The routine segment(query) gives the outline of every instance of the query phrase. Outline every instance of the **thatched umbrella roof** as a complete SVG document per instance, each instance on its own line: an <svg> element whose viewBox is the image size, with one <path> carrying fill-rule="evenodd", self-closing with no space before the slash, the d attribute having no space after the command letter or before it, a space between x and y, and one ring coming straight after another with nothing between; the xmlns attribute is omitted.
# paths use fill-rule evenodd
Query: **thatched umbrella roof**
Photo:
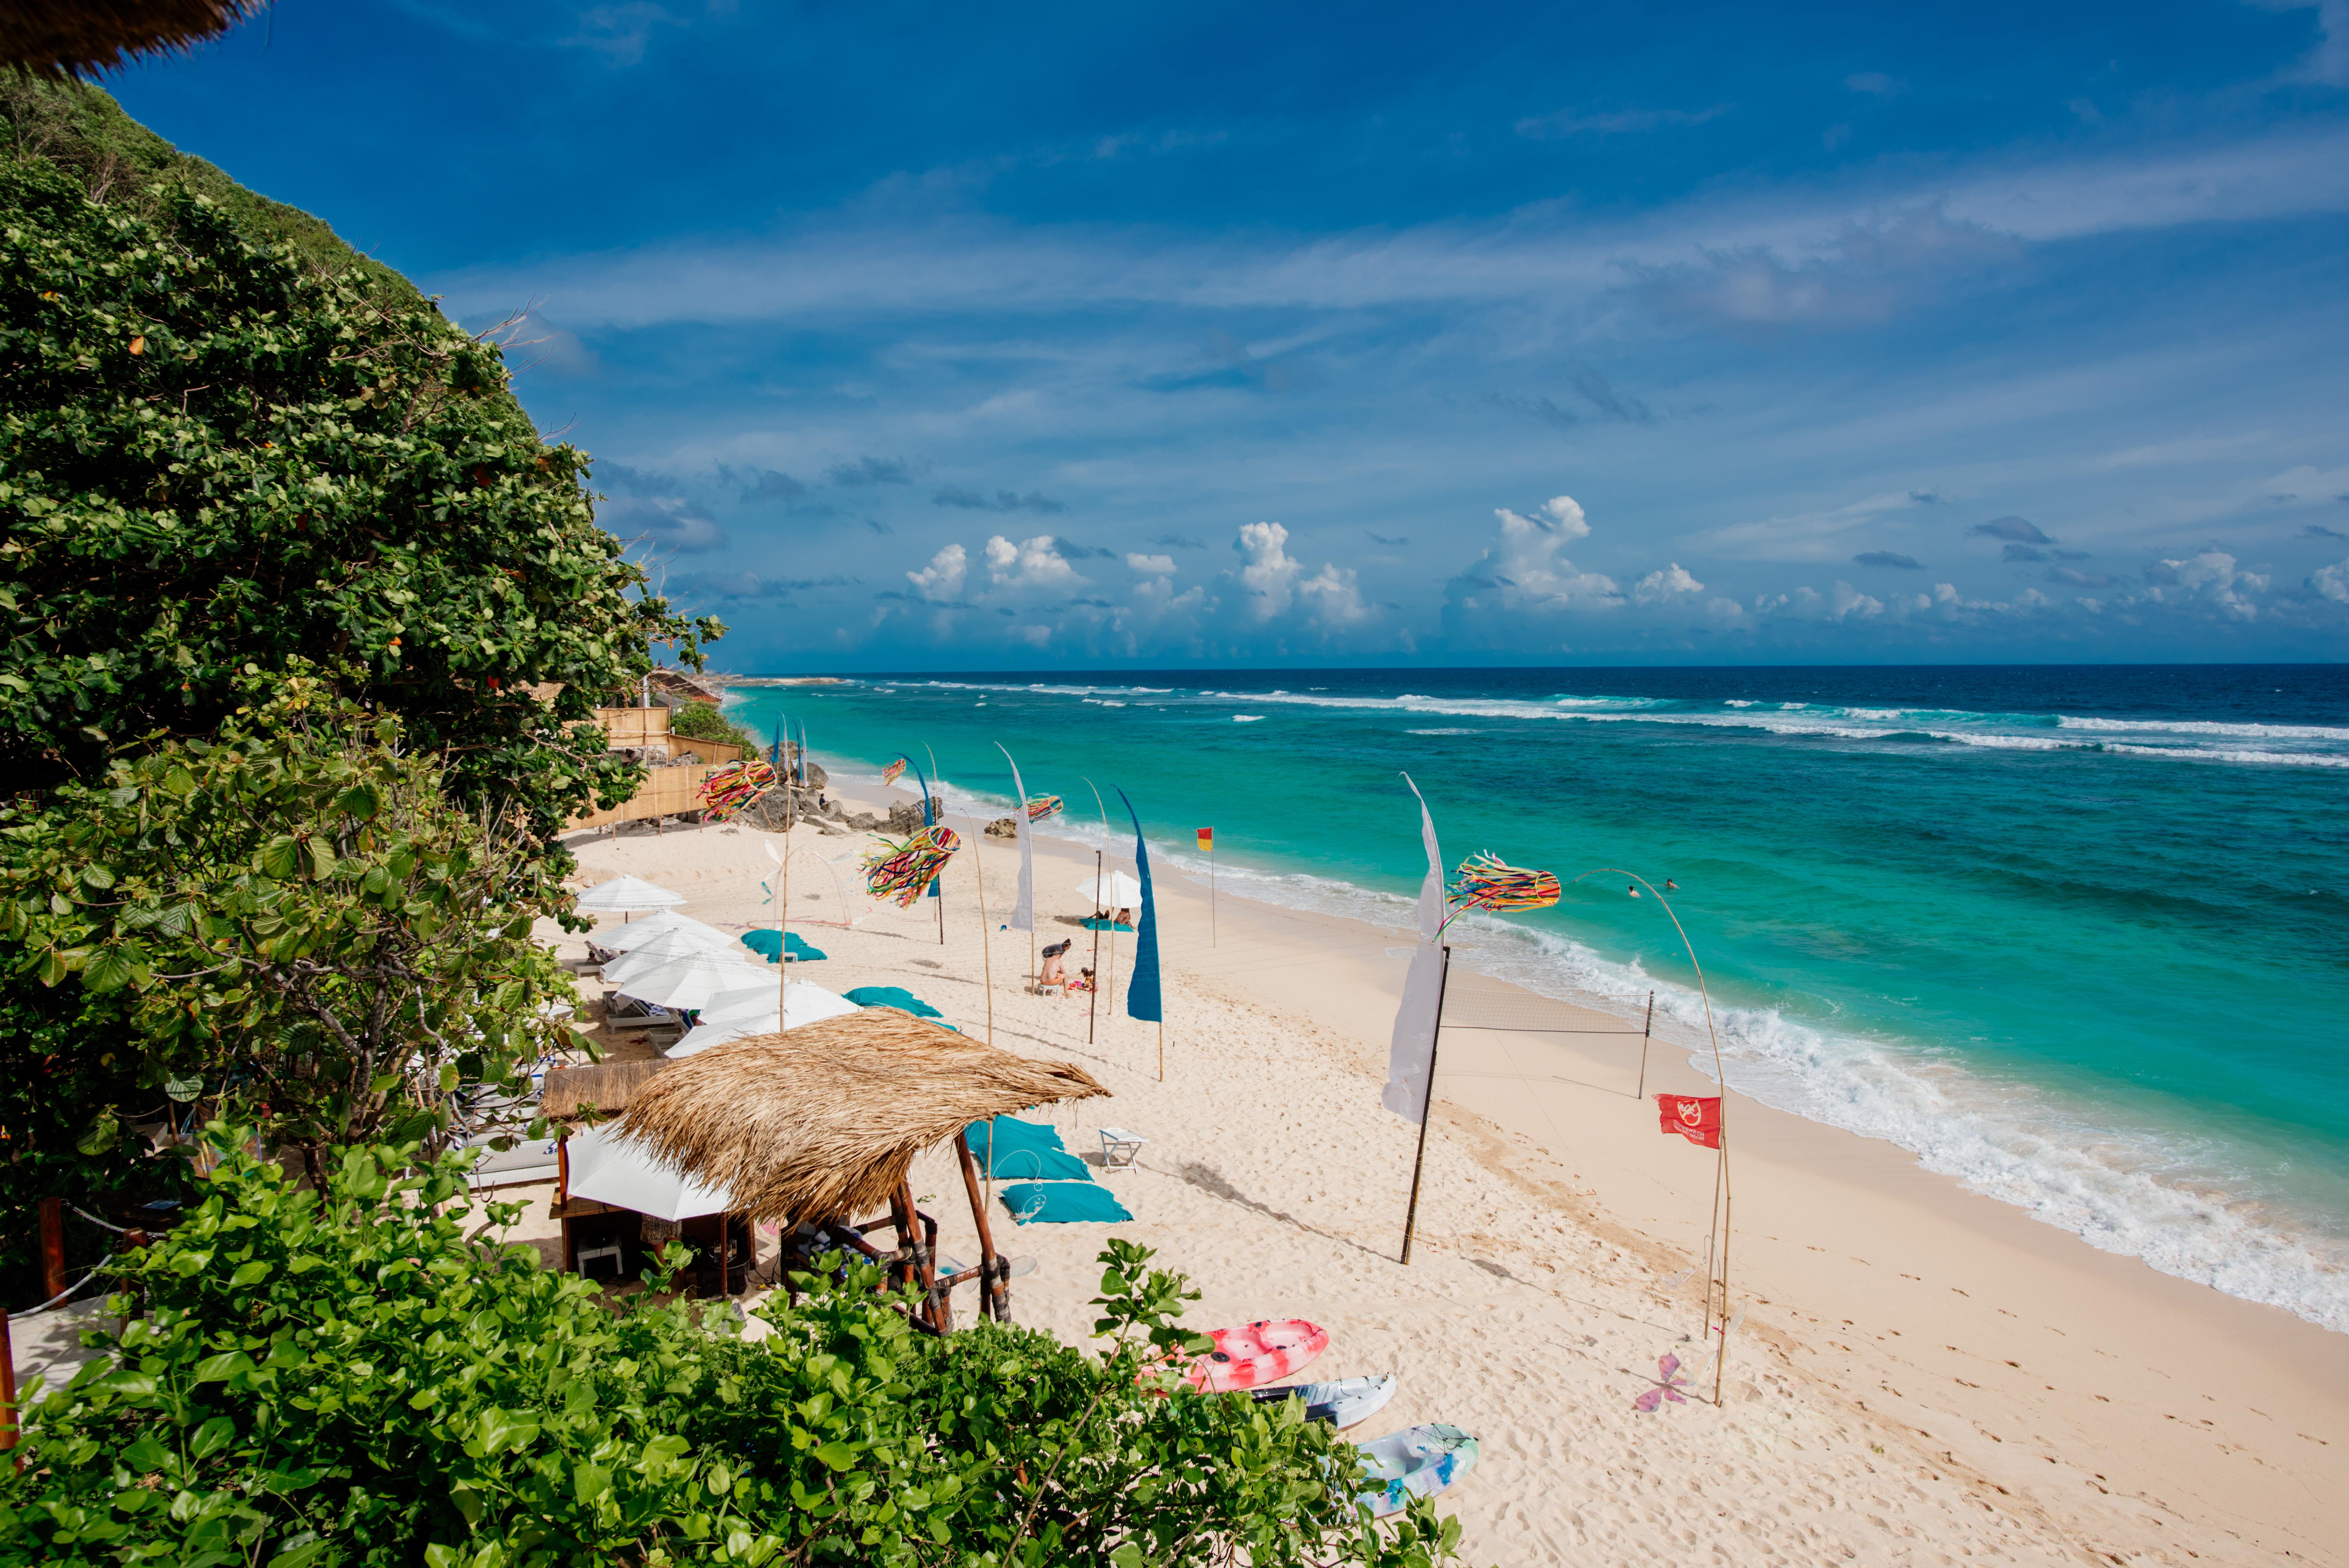
<svg viewBox="0 0 2349 1568"><path fill-rule="evenodd" d="M545 1116L558 1119L571 1119L588 1109L614 1113L626 1109L642 1088L655 1075L674 1065L667 1059L600 1063L549 1069L541 1086L541 1110Z"/></svg>
<svg viewBox="0 0 2349 1568"><path fill-rule="evenodd" d="M0 0L0 62L25 75L61 81L73 77L90 77L128 64L133 57L188 49L224 32L264 8L264 0Z"/></svg>
<svg viewBox="0 0 2349 1568"><path fill-rule="evenodd" d="M618 1129L698 1180L730 1188L743 1210L762 1220L826 1219L874 1211L890 1202L917 1152L957 1137L971 1123L1049 1102L1106 1096L1110 1091L1075 1065L1024 1059L894 1008L868 1008L785 1032L726 1042L669 1068L636 1091Z"/></svg>

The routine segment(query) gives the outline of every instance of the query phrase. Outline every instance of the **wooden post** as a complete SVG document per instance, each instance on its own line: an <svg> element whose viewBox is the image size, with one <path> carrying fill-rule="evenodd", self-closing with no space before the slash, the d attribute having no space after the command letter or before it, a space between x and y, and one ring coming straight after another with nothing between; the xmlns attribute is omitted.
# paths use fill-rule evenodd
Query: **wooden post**
<svg viewBox="0 0 2349 1568"><path fill-rule="evenodd" d="M1648 1001L1640 1068L1638 1087L1635 1092L1635 1099L1644 1100L1644 1082L1650 1042L1651 1036L1654 1002L1654 993L1651 989Z"/></svg>
<svg viewBox="0 0 2349 1568"><path fill-rule="evenodd" d="M934 1254L923 1230L923 1218L916 1208L909 1180L901 1182L895 1202L906 1217L902 1235L909 1254L909 1283L917 1283L922 1286L932 1326L944 1333L947 1326L936 1282Z"/></svg>
<svg viewBox="0 0 2349 1568"><path fill-rule="evenodd" d="M1443 1006L1448 980L1449 946L1446 943L1441 949L1438 1008L1431 1037L1428 1073L1404 1233L1400 1261L1406 1266L1410 1263L1422 1179L1428 1124L1432 1118L1433 1095Z"/></svg>
<svg viewBox="0 0 2349 1568"><path fill-rule="evenodd" d="M978 887L978 905L981 920L983 977L986 997L987 1043L992 1047L991 934L987 928L988 923L984 898L983 864L980 858L980 841L985 835L983 830L973 834L971 841L974 861L974 881Z"/></svg>
<svg viewBox="0 0 2349 1568"><path fill-rule="evenodd" d="M992 1238L989 1217L966 1135L957 1132L955 1140L960 1165L971 1207L981 1250L980 1315L1008 1322L1009 1292L1008 1276L1003 1274Z"/></svg>
<svg viewBox="0 0 2349 1568"><path fill-rule="evenodd" d="M51 1196L41 1199L37 1204L43 1284L42 1289L45 1299L54 1299L67 1289L64 1252L64 1234L61 1197Z"/></svg>

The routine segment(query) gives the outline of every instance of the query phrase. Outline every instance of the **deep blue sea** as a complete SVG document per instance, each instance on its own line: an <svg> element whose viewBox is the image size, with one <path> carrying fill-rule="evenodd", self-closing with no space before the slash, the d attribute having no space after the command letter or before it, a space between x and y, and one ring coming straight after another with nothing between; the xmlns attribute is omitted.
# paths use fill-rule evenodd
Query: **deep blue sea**
<svg viewBox="0 0 2349 1568"><path fill-rule="evenodd" d="M950 796L1002 804L1011 789L996 741L1018 756L1030 792L1067 798L1062 830L1100 838L1087 779L1128 790L1159 858L1197 866L1191 830L1213 824L1223 885L1293 905L1405 923L1423 864L1405 768L1428 796L1449 862L1480 849L1567 877L1602 865L1667 878L1726 1017L1732 1083L1783 1109L1911 1149L1928 1167L2156 1267L2349 1332L2349 665L2292 666L1371 670L860 677L835 687L744 690L732 710L764 737L782 712L833 772L869 779L894 755L932 748ZM1645 998L1698 1023L1692 973L1659 910L1605 876L1569 890L1557 909L1488 923L1471 961L1541 991Z"/></svg>

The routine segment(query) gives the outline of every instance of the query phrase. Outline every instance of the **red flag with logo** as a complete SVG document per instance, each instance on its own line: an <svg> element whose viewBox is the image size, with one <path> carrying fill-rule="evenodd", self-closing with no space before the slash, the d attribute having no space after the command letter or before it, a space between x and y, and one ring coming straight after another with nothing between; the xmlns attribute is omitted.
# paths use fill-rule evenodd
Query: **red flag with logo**
<svg viewBox="0 0 2349 1568"><path fill-rule="evenodd" d="M1722 1098L1660 1094L1656 1096L1663 1134L1678 1134L1702 1147L1719 1148L1722 1130Z"/></svg>

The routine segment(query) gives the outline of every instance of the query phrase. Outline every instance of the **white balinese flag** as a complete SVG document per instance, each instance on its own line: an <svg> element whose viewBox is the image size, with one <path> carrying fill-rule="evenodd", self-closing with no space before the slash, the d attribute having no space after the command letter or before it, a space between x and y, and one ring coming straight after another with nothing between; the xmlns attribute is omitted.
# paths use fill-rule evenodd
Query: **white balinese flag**
<svg viewBox="0 0 2349 1568"><path fill-rule="evenodd" d="M1411 1122L1420 1123L1428 1102L1430 1078L1442 996L1444 956L1438 941L1445 909L1443 861L1432 817L1415 784L1405 772L1404 779L1421 803L1423 843L1429 862L1416 911L1419 934L1394 1025L1391 1046L1389 1077L1381 1096L1382 1106Z"/></svg>
<svg viewBox="0 0 2349 1568"><path fill-rule="evenodd" d="M1035 930L1034 913L1034 882L1031 838L1027 798L1018 768L1008 750L999 743L1011 767L1019 804L1015 820L1020 860L1015 904L1009 921L1009 929L1031 933Z"/></svg>

